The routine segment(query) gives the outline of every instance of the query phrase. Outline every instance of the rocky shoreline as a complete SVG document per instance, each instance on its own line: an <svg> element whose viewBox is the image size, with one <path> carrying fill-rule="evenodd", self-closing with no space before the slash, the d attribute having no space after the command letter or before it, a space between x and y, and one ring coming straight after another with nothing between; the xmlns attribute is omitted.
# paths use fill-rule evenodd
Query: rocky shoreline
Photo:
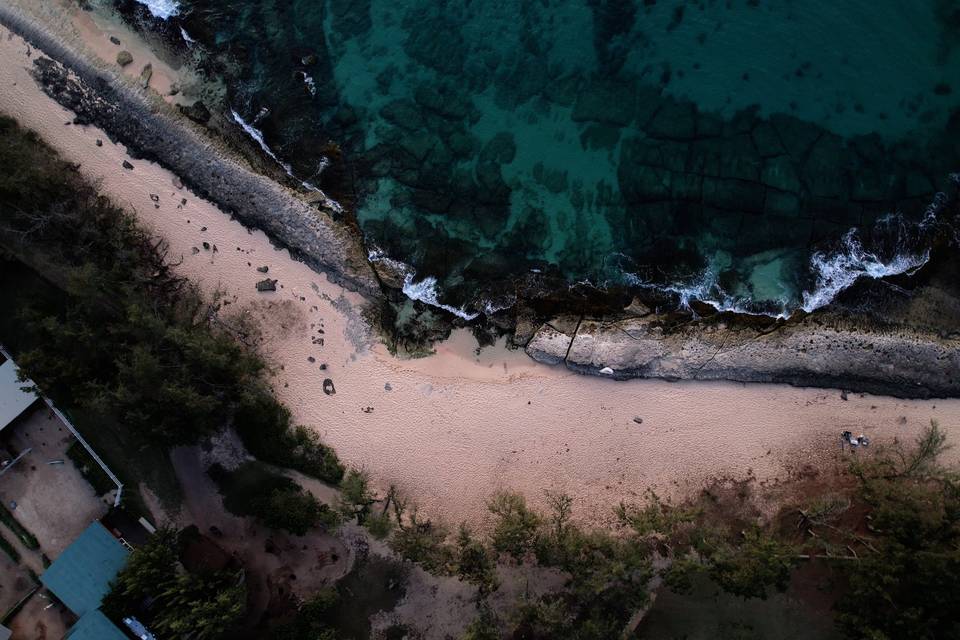
<svg viewBox="0 0 960 640"><path fill-rule="evenodd" d="M279 245L288 249L314 269L327 274L336 283L370 297L379 296L380 286L357 236L344 226L336 223L324 212L274 181L269 180L234 161L169 109L151 102L146 96L118 78L94 66L36 23L8 7L0 7L0 23L41 50L45 56L35 58L34 76L52 98L76 114L75 124L95 124L128 148L134 156L157 162L175 173L195 192L210 200L248 226L262 229Z"/></svg>
<svg viewBox="0 0 960 640"><path fill-rule="evenodd" d="M960 296L954 267L949 260L925 269L926 276L892 293L880 292L885 301L874 314L858 314L841 300L824 311L780 321L714 313L656 314L638 301L620 312L609 315L611 296L581 315L552 317L558 306L529 313L530 306L519 305L490 323L514 333L513 342L535 360L550 364L562 364L573 371L621 379L714 380L785 383L800 386L827 387L913 398L960 396ZM313 269L328 274L331 280L380 304L396 294L372 268L359 235L289 189L235 162L184 118L81 57L36 24L8 8L0 7L0 22L54 58L37 57L33 74L52 98L76 113L76 124L96 124L141 157L156 161L182 177L185 183L248 226L264 230L278 245L286 247ZM884 283L868 283L843 298L850 300L885 288Z"/></svg>

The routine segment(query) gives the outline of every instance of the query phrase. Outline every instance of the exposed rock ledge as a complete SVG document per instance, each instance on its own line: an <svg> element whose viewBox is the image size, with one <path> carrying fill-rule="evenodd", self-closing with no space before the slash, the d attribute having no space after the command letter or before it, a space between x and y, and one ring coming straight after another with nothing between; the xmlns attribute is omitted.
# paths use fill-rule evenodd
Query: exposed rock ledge
<svg viewBox="0 0 960 640"><path fill-rule="evenodd" d="M573 322L567 319L542 325L526 346L526 352L535 360L550 364L563 363L573 371L610 376L617 379L638 378L659 378L681 380L723 380L785 383L800 386L830 387L902 397L954 397L960 395L960 339L919 334L907 335L900 331L852 331L808 321L787 323L767 333L751 329L730 329L720 324L711 330L700 327L666 333L658 324L663 320L652 317L606 322L585 319Z"/></svg>
<svg viewBox="0 0 960 640"><path fill-rule="evenodd" d="M115 74L97 67L38 25L12 8L0 6L0 22L42 51L35 53L34 75L49 95L77 115L77 124L95 124L127 147L132 155L156 161L176 174L198 194L209 199L246 225L264 230L275 243L286 247L315 270L327 273L330 279L347 288L375 297L380 295L380 286L367 260L359 238L348 229L280 184L255 173L230 157L199 132L195 131L167 105L158 103Z"/></svg>

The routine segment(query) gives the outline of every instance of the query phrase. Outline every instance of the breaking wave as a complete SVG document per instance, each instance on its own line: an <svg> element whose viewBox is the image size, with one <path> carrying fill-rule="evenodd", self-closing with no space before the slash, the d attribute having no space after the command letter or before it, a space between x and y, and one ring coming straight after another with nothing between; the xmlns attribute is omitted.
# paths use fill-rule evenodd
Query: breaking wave
<svg viewBox="0 0 960 640"><path fill-rule="evenodd" d="M292 170L291 165L282 161L265 142L262 132L254 126L245 121L234 109L231 109L231 115L235 121L244 131L248 135L257 142L261 149L271 158L284 169L289 176L297 179ZM332 210L338 213L343 213L343 207L335 200L326 195L319 187L307 181L300 181L303 187L320 195L325 205ZM323 163L318 171L321 171L326 165Z"/></svg>
<svg viewBox="0 0 960 640"><path fill-rule="evenodd" d="M803 300L801 307L804 311L811 312L828 304L842 291L852 285L862 277L877 279L889 276L913 273L929 261L930 253L929 248L916 252L898 253L885 260L873 252L865 249L856 230L851 229L843 238L841 250L830 254L818 252L811 256L810 263L812 271L816 274L816 284L813 291L803 293Z"/></svg>
<svg viewBox="0 0 960 640"><path fill-rule="evenodd" d="M414 274L408 273L405 277L402 289L403 293L409 298L447 311L465 320L469 321L477 318L480 314L479 312L471 313L467 312L463 307L456 307L442 303L438 300L437 283L436 277L427 277L419 282L414 282Z"/></svg>
<svg viewBox="0 0 960 640"><path fill-rule="evenodd" d="M162 20L166 20L179 14L180 7L177 0L138 0L136 1L145 6L150 12L154 16Z"/></svg>

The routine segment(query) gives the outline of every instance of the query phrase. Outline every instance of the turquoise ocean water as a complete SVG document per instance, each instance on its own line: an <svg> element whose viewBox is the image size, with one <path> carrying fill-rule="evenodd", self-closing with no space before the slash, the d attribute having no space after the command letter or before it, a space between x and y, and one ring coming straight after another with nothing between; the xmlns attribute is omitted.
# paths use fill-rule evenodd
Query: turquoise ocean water
<svg viewBox="0 0 960 640"><path fill-rule="evenodd" d="M354 211L374 257L408 264L407 294L470 315L511 302L512 281L527 273L561 274L567 282L668 290L680 304L692 296L726 308L772 314L819 307L858 277L907 272L924 263L932 221L927 210L960 163L960 6L946 0L581 0L143 0L152 10L206 50L229 85L231 107L293 173Z"/></svg>

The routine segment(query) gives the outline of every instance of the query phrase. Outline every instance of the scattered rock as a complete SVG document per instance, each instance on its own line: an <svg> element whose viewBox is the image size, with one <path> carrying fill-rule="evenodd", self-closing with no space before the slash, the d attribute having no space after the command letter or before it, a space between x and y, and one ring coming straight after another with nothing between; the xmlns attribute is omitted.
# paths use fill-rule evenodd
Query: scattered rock
<svg viewBox="0 0 960 640"><path fill-rule="evenodd" d="M159 200L159 196L156 194L149 194L150 198L153 202L158 202Z"/></svg>
<svg viewBox="0 0 960 640"><path fill-rule="evenodd" d="M183 188L183 183L179 177L175 176L174 177L172 181L173 186L178 190Z"/></svg>
<svg viewBox="0 0 960 640"><path fill-rule="evenodd" d="M305 66L311 66L316 64L318 60L317 56L313 54L308 55L301 58L301 63Z"/></svg>
<svg viewBox="0 0 960 640"><path fill-rule="evenodd" d="M261 273L268 273L269 269L269 267L265 265L263 266L257 267L257 271Z"/></svg>
<svg viewBox="0 0 960 640"><path fill-rule="evenodd" d="M210 248L210 243L208 242L203 242L202 245L205 250L209 250Z"/></svg>
<svg viewBox="0 0 960 640"><path fill-rule="evenodd" d="M257 282L256 287L257 291L264 292L276 291L276 286L277 280L268 278L261 281Z"/></svg>
<svg viewBox="0 0 960 640"><path fill-rule="evenodd" d="M599 373L605 375L614 375L614 371L611 367L605 367L601 369L600 368Z"/></svg>
<svg viewBox="0 0 960 640"><path fill-rule="evenodd" d="M323 390L326 395L333 395L336 393L333 381L327 377L323 382Z"/></svg>
<svg viewBox="0 0 960 640"><path fill-rule="evenodd" d="M134 166L129 162L125 160L122 163L123 168L129 170L133 170Z"/></svg>
<svg viewBox="0 0 960 640"><path fill-rule="evenodd" d="M200 250L198 247L194 246L193 248L192 246L192 251L193 255L199 254Z"/></svg>
<svg viewBox="0 0 960 640"><path fill-rule="evenodd" d="M98 139L100 138L96 139L95 143L97 147L101 147L103 146L103 142L102 139Z"/></svg>
<svg viewBox="0 0 960 640"><path fill-rule="evenodd" d="M152 63L147 63L142 69L140 73L139 80L140 84L142 88L147 88L149 84L150 80L152 76Z"/></svg>
<svg viewBox="0 0 960 640"><path fill-rule="evenodd" d="M190 119L205 126L212 116L209 110L203 102L199 100L190 106L178 105L179 110Z"/></svg>
<svg viewBox="0 0 960 640"><path fill-rule="evenodd" d="M124 50L119 52L118 53L116 59L117 64L123 67L127 66L133 62L133 55L128 51Z"/></svg>
<svg viewBox="0 0 960 640"><path fill-rule="evenodd" d="M392 387L390 383L388 382L389 383L385 383L384 387L385 391L391 391L392 389Z"/></svg>
<svg viewBox="0 0 960 640"><path fill-rule="evenodd" d="M643 424L643 420L641 417L637 416L636 415L633 419L633 423L634 422L637 424Z"/></svg>
<svg viewBox="0 0 960 640"><path fill-rule="evenodd" d="M307 360L311 363L315 363L316 359L312 356L308 356Z"/></svg>
<svg viewBox="0 0 960 640"><path fill-rule="evenodd" d="M848 395L846 390L841 390L840 396L842 401L847 401L848 399Z"/></svg>
<svg viewBox="0 0 960 640"><path fill-rule="evenodd" d="M109 39L112 44L120 46L121 42L118 38L114 36L110 36Z"/></svg>

